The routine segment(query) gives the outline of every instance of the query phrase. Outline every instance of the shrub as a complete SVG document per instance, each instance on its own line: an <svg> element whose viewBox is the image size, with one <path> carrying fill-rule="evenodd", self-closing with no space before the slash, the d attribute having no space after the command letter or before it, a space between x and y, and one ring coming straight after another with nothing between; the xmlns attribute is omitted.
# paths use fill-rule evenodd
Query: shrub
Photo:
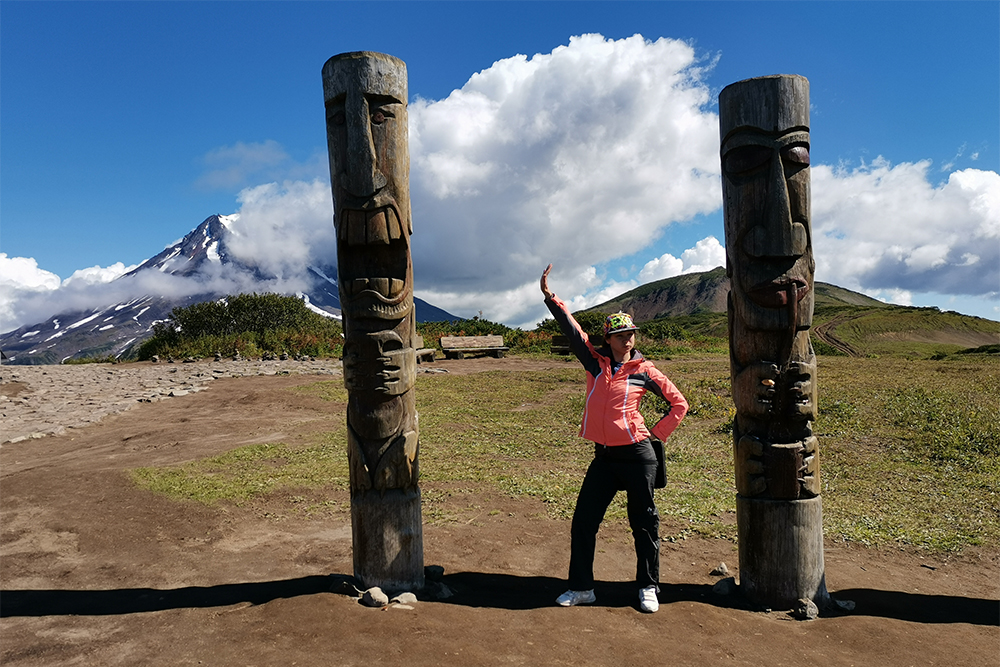
<svg viewBox="0 0 1000 667"><path fill-rule="evenodd" d="M319 356L339 356L342 350L343 337L340 322L311 311L299 298L274 294L241 294L173 310L167 323L155 324L153 336L142 343L135 355L142 361L155 355L174 357L205 357L219 353L229 356L239 352L242 356L253 357L266 353Z"/></svg>

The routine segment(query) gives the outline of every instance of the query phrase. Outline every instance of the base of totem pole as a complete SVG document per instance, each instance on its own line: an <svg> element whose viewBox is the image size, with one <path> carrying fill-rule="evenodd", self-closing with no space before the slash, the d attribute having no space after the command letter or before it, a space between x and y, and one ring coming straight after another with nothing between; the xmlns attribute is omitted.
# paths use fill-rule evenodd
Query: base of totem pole
<svg viewBox="0 0 1000 667"><path fill-rule="evenodd" d="M751 603L774 609L791 609L802 599L812 600L821 610L829 606L830 597L826 587L823 545L821 497L799 500L771 500L746 498L736 495L739 554L740 591Z"/></svg>
<svg viewBox="0 0 1000 667"><path fill-rule="evenodd" d="M405 491L397 488L383 492L372 490L351 499L354 577L366 587L379 587L386 591L415 591L424 588L421 499L419 490Z"/></svg>

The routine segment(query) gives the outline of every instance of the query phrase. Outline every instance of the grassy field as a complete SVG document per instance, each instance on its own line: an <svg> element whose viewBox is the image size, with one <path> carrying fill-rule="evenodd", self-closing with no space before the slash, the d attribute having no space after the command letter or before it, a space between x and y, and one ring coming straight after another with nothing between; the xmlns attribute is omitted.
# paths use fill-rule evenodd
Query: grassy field
<svg viewBox="0 0 1000 667"><path fill-rule="evenodd" d="M1000 359L995 355L966 355L937 361L827 357L819 358L820 416L814 427L820 441L825 532L829 540L952 553L974 546L1000 547ZM568 519L593 448L576 436L583 401L584 375L574 362L556 371L492 372L465 375L419 374L416 394L421 427L421 481L425 522L436 523L462 520L476 508L464 506L465 498L529 497L538 500L549 516ZM668 487L657 492L664 540L678 541L697 534L736 540L731 430L733 416L727 356L714 355L657 362L689 399L691 412L667 443ZM175 497L209 503L288 503L287 512L344 511L349 505L344 429L338 429L304 448L292 449L282 443L255 445L178 467L138 469L132 475L140 485ZM347 396L338 379L299 388L328 400L332 410L344 410ZM607 518L625 522L624 496L619 494ZM647 421L656 421L660 407L652 395L643 403Z"/></svg>

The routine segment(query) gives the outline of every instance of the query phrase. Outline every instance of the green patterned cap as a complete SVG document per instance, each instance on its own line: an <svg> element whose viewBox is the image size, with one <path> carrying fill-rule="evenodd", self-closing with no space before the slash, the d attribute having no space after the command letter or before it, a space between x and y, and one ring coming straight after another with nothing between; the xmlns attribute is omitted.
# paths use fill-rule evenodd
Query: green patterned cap
<svg viewBox="0 0 1000 667"><path fill-rule="evenodd" d="M606 317L604 324L604 336L625 331L633 331L638 330L629 314L622 312L617 312Z"/></svg>

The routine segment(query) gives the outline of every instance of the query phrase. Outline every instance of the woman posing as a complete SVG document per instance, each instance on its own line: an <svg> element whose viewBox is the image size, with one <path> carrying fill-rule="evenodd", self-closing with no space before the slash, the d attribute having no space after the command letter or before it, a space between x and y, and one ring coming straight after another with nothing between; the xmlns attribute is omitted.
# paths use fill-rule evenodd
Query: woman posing
<svg viewBox="0 0 1000 667"><path fill-rule="evenodd" d="M653 497L657 461L650 438L666 440L680 423L689 408L686 400L672 382L634 348L636 327L628 314L616 313L607 317L604 324L604 345L596 349L563 302L548 287L549 264L542 275L540 284L546 305L569 340L570 348L587 371L586 401L579 436L595 442L595 454L586 474L578 497L571 527L571 552L568 590L557 598L557 605L570 606L595 602L593 568L597 533L606 511L618 490L624 490L627 495L627 515L634 539L637 560L636 573L641 611L652 613L658 609L659 575L659 517ZM649 390L669 403L669 410L652 429L647 429L639 410L641 399Z"/></svg>

